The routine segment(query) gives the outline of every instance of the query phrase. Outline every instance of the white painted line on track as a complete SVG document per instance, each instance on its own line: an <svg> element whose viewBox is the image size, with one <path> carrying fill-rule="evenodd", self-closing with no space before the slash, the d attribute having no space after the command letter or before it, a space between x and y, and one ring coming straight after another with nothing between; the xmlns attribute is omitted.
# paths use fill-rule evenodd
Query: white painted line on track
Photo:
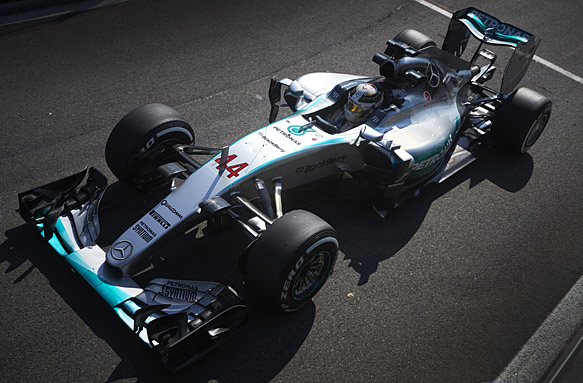
<svg viewBox="0 0 583 383"><path fill-rule="evenodd" d="M452 16L452 13L434 4L424 0L415 0L416 2L429 8L449 18L453 17Z"/></svg>
<svg viewBox="0 0 583 383"><path fill-rule="evenodd" d="M583 78L580 77L544 59L536 55L533 58L533 60L549 68L554 70L563 75L581 84L583 84Z"/></svg>
<svg viewBox="0 0 583 383"><path fill-rule="evenodd" d="M539 56L535 55L533 58L533 60L563 75L578 83L583 84L583 78L569 71L558 66ZM418 3L440 14L449 18L452 18L452 13L433 3L429 2L425 0L414 0Z"/></svg>
<svg viewBox="0 0 583 383"><path fill-rule="evenodd" d="M0 26L6 26L31 21L46 19L46 18L60 16L78 12L83 12L92 10L125 2L129 0L84 0L86 1L66 2L62 2L63 4L57 4L43 8L34 9L34 7L28 10L23 9L23 10L13 14L4 15L0 15Z"/></svg>

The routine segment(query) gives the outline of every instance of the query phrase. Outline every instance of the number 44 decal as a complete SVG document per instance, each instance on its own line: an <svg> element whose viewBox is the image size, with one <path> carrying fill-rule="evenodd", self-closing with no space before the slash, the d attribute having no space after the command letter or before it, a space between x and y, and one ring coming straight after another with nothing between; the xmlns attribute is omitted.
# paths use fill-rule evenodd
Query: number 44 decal
<svg viewBox="0 0 583 383"><path fill-rule="evenodd" d="M228 156L226 161L224 165L223 165L229 173L227 177L230 178L234 176L234 177L238 177L239 176L239 172L248 166L248 163L240 163L235 165L225 166L233 160L237 158L237 155L233 154ZM220 163L220 157L216 159L215 158L215 162L219 165L215 169L219 170L221 166Z"/></svg>

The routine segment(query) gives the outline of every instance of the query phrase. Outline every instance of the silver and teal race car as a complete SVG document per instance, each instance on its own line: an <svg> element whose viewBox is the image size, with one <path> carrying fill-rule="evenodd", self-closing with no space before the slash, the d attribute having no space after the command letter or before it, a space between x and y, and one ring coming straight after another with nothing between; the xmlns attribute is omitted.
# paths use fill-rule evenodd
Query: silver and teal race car
<svg viewBox="0 0 583 383"><path fill-rule="evenodd" d="M389 41L384 52L374 55L373 60L379 67L379 77L329 73L310 73L293 80L272 80L268 92L271 105L269 124L223 148L196 147L194 131L187 120L169 106L149 103L130 112L115 126L107 141L105 155L108 166L119 181L140 193L166 188L170 193L128 228L108 248L96 244L100 231L98 208L107 187L107 180L95 167L19 195L19 212L26 221L36 225L42 236L93 288L140 339L157 352L169 369L176 371L204 356L246 324L248 313L244 301L233 288L217 282L156 278L141 286L133 278L165 242L199 224L218 230L228 223L235 223L249 236L249 244L239 260L246 288L256 300L277 311L293 313L314 297L332 273L340 242L334 229L321 218L305 210L291 210L288 196L302 189L336 185L350 179L368 191L361 196L383 217L406 199L416 196L426 186L444 181L494 146L519 154L528 150L539 138L551 114L551 100L530 89L516 88L528 68L538 45L533 35L471 7L454 13L442 48L422 33L408 28ZM497 54L483 47L509 47L508 62L498 86L486 86L495 80ZM292 112L278 120L279 107L288 106ZM465 59L464 52L472 43L476 52Z"/></svg>

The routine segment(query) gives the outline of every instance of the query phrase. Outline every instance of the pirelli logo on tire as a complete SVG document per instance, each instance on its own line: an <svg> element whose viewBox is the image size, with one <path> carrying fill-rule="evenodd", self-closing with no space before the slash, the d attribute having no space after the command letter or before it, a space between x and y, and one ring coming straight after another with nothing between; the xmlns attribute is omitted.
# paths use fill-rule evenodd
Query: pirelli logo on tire
<svg viewBox="0 0 583 383"><path fill-rule="evenodd" d="M304 262L304 256L301 256L296 263L294 268L290 270L290 271L287 278L284 283L283 289L281 292L281 299L283 300L287 299L289 289L293 281L294 277L300 269L302 266Z"/></svg>

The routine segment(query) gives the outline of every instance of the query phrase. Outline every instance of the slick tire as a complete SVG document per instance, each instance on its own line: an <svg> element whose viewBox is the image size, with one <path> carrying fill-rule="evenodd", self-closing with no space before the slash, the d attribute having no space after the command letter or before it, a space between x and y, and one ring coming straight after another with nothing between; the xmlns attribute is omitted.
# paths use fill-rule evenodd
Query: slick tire
<svg viewBox="0 0 583 383"><path fill-rule="evenodd" d="M405 29L397 34L393 40L405 43L418 50L425 48L430 46L435 47L436 43L426 35L416 30L412 29Z"/></svg>
<svg viewBox="0 0 583 383"><path fill-rule="evenodd" d="M332 272L338 253L338 244L336 232L328 223L312 213L302 210L296 210L287 213L272 224L253 244L249 250L244 266L244 277L246 288L257 300L272 310L279 312L292 312L298 310L313 298L322 287Z"/></svg>
<svg viewBox="0 0 583 383"><path fill-rule="evenodd" d="M145 192L150 192L168 185L170 181L163 178L156 170L161 165L179 160L179 154L171 148L177 144L194 144L194 131L187 121L175 110L163 104L146 104L135 109L122 118L114 128L108 139L105 150L106 161L113 174L124 184L133 189Z"/></svg>
<svg viewBox="0 0 583 383"><path fill-rule="evenodd" d="M552 103L550 99L528 88L519 88L510 95L499 108L494 119L492 131L494 139L502 148L511 153L516 154L521 154L529 150L539 138L546 126L550 117L552 109Z"/></svg>

